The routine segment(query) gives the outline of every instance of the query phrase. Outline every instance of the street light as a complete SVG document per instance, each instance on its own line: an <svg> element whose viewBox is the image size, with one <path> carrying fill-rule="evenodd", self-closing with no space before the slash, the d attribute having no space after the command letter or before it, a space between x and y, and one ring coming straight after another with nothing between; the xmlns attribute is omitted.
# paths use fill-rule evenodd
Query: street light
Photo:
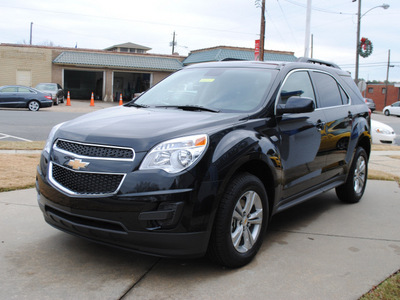
<svg viewBox="0 0 400 300"><path fill-rule="evenodd" d="M357 26L357 31L356 50L356 56L355 75L355 82L358 83L359 67L359 52L360 34L360 30L361 18L365 15L370 11L376 8L382 7L382 8L386 10L387 9L391 6L387 4L381 4L383 5L376 6L368 10L363 14L361 16L361 0L358 0Z"/></svg>

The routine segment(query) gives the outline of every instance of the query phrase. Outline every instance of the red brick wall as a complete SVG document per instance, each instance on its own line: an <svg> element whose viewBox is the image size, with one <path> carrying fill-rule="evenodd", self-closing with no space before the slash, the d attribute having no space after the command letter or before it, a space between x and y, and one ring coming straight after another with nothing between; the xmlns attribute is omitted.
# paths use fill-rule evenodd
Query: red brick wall
<svg viewBox="0 0 400 300"><path fill-rule="evenodd" d="M376 110L381 111L382 111L385 105L384 102L385 98L385 94L381 91L386 87L385 84L368 84L367 87L366 91L362 93L364 97L373 99L376 105ZM399 87L395 87L392 83L392 85L388 85L387 89L388 87L387 101L386 105L389 105L397 101L399 101L400 94ZM372 93L370 93L371 88L372 89Z"/></svg>

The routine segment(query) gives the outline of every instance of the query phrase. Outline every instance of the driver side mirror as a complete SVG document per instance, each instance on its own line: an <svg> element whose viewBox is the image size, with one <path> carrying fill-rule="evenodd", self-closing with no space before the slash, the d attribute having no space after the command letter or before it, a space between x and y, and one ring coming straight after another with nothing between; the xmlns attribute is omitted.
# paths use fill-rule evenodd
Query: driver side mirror
<svg viewBox="0 0 400 300"><path fill-rule="evenodd" d="M278 104L277 109L276 108L277 115L282 115L286 113L304 113L311 112L315 110L315 105L313 99L305 97L293 96L287 100L286 104Z"/></svg>

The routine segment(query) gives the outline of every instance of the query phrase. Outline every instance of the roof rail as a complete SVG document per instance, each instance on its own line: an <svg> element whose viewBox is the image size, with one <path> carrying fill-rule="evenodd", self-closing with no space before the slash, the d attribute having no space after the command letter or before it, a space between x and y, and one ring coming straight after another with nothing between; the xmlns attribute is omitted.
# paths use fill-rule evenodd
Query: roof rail
<svg viewBox="0 0 400 300"><path fill-rule="evenodd" d="M227 57L227 58L222 59L219 61L244 61L244 59L234 58Z"/></svg>
<svg viewBox="0 0 400 300"><path fill-rule="evenodd" d="M324 65L329 67L338 68L336 69L341 69L338 65L334 64L334 63L321 60L305 57L301 57L297 59L297 62L313 63L314 64Z"/></svg>

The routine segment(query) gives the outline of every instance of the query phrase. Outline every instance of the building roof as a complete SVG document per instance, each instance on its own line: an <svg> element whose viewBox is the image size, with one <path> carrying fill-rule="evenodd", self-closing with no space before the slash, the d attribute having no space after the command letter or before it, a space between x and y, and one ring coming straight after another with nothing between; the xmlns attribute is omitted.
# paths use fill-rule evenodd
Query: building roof
<svg viewBox="0 0 400 300"><path fill-rule="evenodd" d="M153 48L151 48L137 44L129 42L121 44L120 44L109 47L104 49L105 50L110 50L118 48L126 48L139 49L146 50L150 50Z"/></svg>
<svg viewBox="0 0 400 300"><path fill-rule="evenodd" d="M73 51L64 51L53 60L54 64L81 66L91 66L121 68L135 69L159 71L176 71L182 68L182 62L175 58L169 57L164 57L145 55L124 54L104 53L83 52Z"/></svg>
<svg viewBox="0 0 400 300"><path fill-rule="evenodd" d="M189 55L183 62L185 65L190 64L196 63L216 61L220 61L226 59L230 59L245 60L250 61L254 60L254 49L248 48L241 48L221 46L211 48L192 51ZM275 51L265 50L264 55L264 61L296 61L297 58L295 57L293 52Z"/></svg>

